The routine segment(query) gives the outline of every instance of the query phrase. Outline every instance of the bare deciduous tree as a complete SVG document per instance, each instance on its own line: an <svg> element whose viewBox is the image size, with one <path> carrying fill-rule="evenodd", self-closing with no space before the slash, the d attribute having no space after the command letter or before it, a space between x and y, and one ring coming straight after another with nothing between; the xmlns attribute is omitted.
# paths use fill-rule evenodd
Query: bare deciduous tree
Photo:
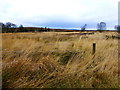
<svg viewBox="0 0 120 90"><path fill-rule="evenodd" d="M85 25L81 27L81 31L84 31L86 29L87 25L86 23Z"/></svg>
<svg viewBox="0 0 120 90"><path fill-rule="evenodd" d="M106 23L105 22L101 22L97 24L97 30L106 30Z"/></svg>

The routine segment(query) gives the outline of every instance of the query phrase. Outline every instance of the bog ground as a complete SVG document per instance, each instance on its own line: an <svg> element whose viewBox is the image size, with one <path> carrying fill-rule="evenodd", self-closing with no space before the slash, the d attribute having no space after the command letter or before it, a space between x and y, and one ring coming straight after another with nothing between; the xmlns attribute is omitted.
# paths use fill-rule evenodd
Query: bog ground
<svg viewBox="0 0 120 90"><path fill-rule="evenodd" d="M30 33L3 33L2 36L3 36L2 43L3 48L1 49L3 50L2 55L2 63L3 67L2 69L3 83L3 87L6 88L54 88L52 87L61 88L114 88L118 87L118 38L112 38L118 36L117 32L111 32L107 31L109 32L93 32L93 34L80 35L70 34L68 33L72 33L74 32L52 32ZM96 50L95 54L92 54L92 44L96 42ZM74 33L79 33L80 32L76 32ZM92 33L90 32L85 32L88 33Z"/></svg>

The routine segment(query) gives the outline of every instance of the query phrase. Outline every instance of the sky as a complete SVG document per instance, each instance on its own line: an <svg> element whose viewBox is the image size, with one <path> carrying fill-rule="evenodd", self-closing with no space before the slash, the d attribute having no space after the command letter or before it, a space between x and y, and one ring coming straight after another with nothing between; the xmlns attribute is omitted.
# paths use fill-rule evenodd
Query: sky
<svg viewBox="0 0 120 90"><path fill-rule="evenodd" d="M0 22L6 23L7 22L12 22L18 25L18 27L21 23L23 26L34 27L47 27L54 28L73 29L79 29L85 24L87 24L87 29L96 29L97 25L97 23L104 22L106 22L107 26L107 29L114 29L114 26L118 24L118 4L119 0L0 0Z"/></svg>

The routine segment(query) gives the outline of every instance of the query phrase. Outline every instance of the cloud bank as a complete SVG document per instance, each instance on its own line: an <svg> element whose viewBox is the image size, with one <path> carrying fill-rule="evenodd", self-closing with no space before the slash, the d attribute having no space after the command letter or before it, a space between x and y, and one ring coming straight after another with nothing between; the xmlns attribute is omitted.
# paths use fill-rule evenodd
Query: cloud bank
<svg viewBox="0 0 120 90"><path fill-rule="evenodd" d="M1 5L0 6L0 21L5 23L9 21L18 24L22 24L25 26L49 27L58 28L79 28L83 25L85 24L89 25L87 27L91 29L95 29L96 28L96 24L102 21L106 22L107 24L108 29L114 29L114 25L117 25L118 23L118 1L120 0L0 0Z"/></svg>

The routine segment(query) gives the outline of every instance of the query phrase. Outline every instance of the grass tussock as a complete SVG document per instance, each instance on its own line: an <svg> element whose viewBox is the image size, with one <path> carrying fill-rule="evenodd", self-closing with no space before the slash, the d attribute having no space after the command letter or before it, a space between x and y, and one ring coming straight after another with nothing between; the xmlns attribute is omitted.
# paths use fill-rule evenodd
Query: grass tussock
<svg viewBox="0 0 120 90"><path fill-rule="evenodd" d="M2 71L3 81L3 87L6 88L117 88L118 86L118 39L116 38L109 38L105 36L109 36L116 35L117 37L117 33L113 32L103 32L101 33L97 32L92 35L63 35L71 32L45 32L43 33L21 33L3 34L2 55L2 61L3 69L2 67L3 73ZM92 51L92 44L96 42L96 52L93 56Z"/></svg>

